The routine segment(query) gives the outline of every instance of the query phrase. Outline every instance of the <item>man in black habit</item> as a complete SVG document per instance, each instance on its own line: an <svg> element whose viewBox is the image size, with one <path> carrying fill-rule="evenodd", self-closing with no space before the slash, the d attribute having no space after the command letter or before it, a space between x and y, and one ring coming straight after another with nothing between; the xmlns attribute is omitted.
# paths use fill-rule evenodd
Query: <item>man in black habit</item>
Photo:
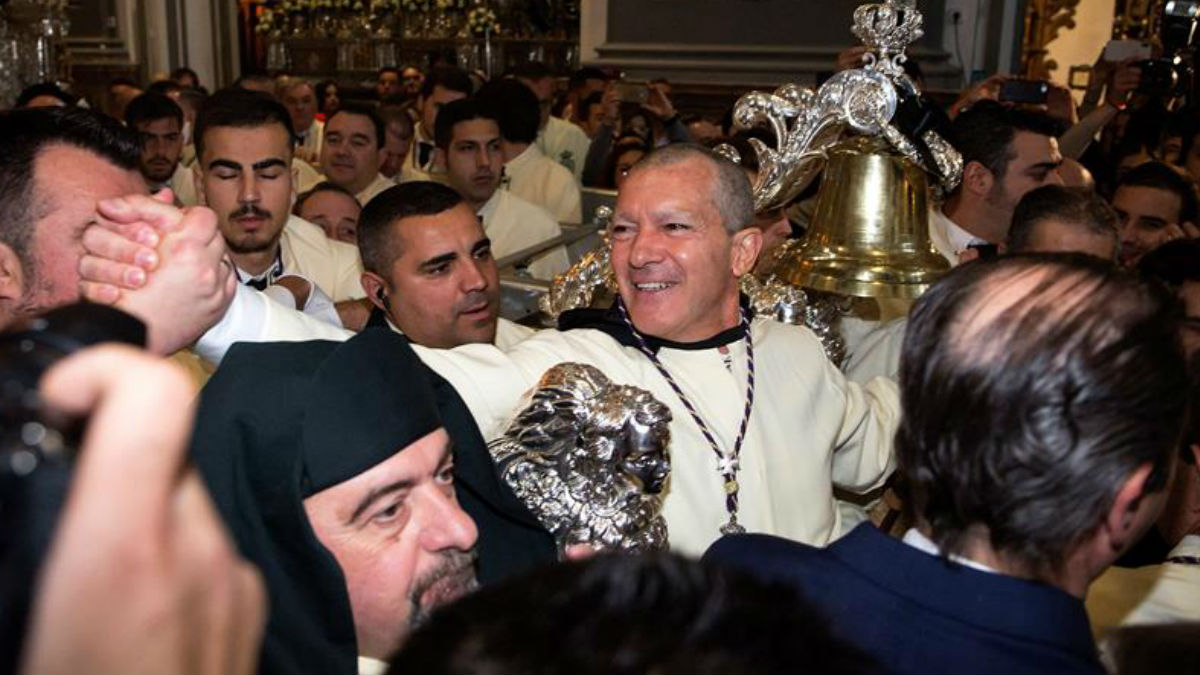
<svg viewBox="0 0 1200 675"><path fill-rule="evenodd" d="M404 337L387 330L369 329L344 343L320 342L237 345L201 394L192 454L243 555L261 569L268 591L270 611L259 667L261 673L364 673L377 671L430 609L470 591L476 585L476 555L480 580L496 578L555 557L554 541L496 477L484 442L458 395L417 360Z"/></svg>

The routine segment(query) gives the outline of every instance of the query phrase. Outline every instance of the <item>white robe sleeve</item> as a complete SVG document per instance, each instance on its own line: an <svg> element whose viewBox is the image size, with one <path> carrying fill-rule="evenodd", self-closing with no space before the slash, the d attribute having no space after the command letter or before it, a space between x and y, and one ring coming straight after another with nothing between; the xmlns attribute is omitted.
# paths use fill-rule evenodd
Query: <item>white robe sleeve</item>
<svg viewBox="0 0 1200 675"><path fill-rule="evenodd" d="M842 405L840 426L834 446L832 478L835 485L856 492L866 492L883 484L894 468L894 438L901 412L898 387L895 381L879 376L862 385L849 380L827 359L822 361L829 396L840 399Z"/></svg>
<svg viewBox="0 0 1200 675"><path fill-rule="evenodd" d="M195 346L196 353L209 362L219 365L228 349L237 342L262 342L323 340L346 341L355 333L336 327L281 304L250 288L239 284L230 306L221 320L201 337Z"/></svg>

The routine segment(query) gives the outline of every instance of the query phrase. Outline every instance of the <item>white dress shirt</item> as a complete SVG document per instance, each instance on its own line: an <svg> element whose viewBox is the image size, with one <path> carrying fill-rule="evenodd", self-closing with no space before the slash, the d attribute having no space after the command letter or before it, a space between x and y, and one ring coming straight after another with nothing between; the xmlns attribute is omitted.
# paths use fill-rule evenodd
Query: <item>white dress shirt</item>
<svg viewBox="0 0 1200 675"><path fill-rule="evenodd" d="M516 196L505 190L497 189L479 212L485 232L491 241L493 257L501 258L557 236L561 235L561 228L549 212ZM534 259L528 267L529 273L536 278L550 280L569 269L569 262L565 247L559 246Z"/></svg>

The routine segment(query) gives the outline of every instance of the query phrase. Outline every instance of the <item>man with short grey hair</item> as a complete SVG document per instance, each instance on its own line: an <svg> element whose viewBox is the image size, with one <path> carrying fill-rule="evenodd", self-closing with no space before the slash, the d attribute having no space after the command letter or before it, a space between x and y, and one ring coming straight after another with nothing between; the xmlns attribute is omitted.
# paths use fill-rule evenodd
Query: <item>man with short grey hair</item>
<svg viewBox="0 0 1200 675"><path fill-rule="evenodd" d="M593 365L616 382L644 388L670 408L673 467L663 509L672 549L696 556L724 533L743 531L766 532L817 545L827 545L841 530L832 485L863 492L882 485L892 467L892 438L900 414L895 382L881 378L862 385L848 382L825 355L821 343L807 328L779 323L740 302L739 278L753 269L763 236L751 223L750 186L742 171L699 146L672 146L653 155L629 177L618 198L610 228L612 263L620 299L609 309L585 309L563 314L558 331L541 331L505 350L477 343L448 350L416 348L422 359L456 388L488 440L502 434L523 395L551 367L564 361ZM232 342L345 338L350 334L319 325L294 312L283 311L251 293L239 292L225 318L202 338L197 348L209 359L218 361ZM100 278L120 278L121 262L108 261ZM125 291L126 302L140 291Z"/></svg>

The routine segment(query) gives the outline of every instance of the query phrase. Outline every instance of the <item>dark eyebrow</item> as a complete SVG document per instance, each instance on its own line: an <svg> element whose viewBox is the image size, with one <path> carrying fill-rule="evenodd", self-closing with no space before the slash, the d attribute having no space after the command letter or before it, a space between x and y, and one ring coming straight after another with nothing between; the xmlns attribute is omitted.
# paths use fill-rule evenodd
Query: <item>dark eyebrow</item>
<svg viewBox="0 0 1200 675"><path fill-rule="evenodd" d="M287 163L280 158L271 158L257 162L252 165L252 169L257 171L278 166L287 167Z"/></svg>
<svg viewBox="0 0 1200 675"><path fill-rule="evenodd" d="M1049 162L1043 162L1030 166L1027 170L1027 172L1035 172L1043 170L1048 171L1058 168L1062 163L1062 161L1051 161Z"/></svg>
<svg viewBox="0 0 1200 675"><path fill-rule="evenodd" d="M472 253L477 253L482 250L491 246L491 242L489 238L485 237L477 242L472 248Z"/></svg>
<svg viewBox="0 0 1200 675"><path fill-rule="evenodd" d="M451 252L431 258L422 262L419 266L422 269L430 268L445 263L451 262L457 259L458 255L457 253Z"/></svg>
<svg viewBox="0 0 1200 675"><path fill-rule="evenodd" d="M372 140L369 136L364 133L352 133L352 139L357 140L370 141Z"/></svg>
<svg viewBox="0 0 1200 675"><path fill-rule="evenodd" d="M389 495L403 490L407 490L413 487L414 481L410 479L399 481L383 486L374 489L369 492L358 505L348 520L346 524L350 525L354 523L373 505L380 500Z"/></svg>
<svg viewBox="0 0 1200 675"><path fill-rule="evenodd" d="M226 168L237 171L241 171L244 167L240 164L226 159L215 159L207 165L210 170L216 168Z"/></svg>

